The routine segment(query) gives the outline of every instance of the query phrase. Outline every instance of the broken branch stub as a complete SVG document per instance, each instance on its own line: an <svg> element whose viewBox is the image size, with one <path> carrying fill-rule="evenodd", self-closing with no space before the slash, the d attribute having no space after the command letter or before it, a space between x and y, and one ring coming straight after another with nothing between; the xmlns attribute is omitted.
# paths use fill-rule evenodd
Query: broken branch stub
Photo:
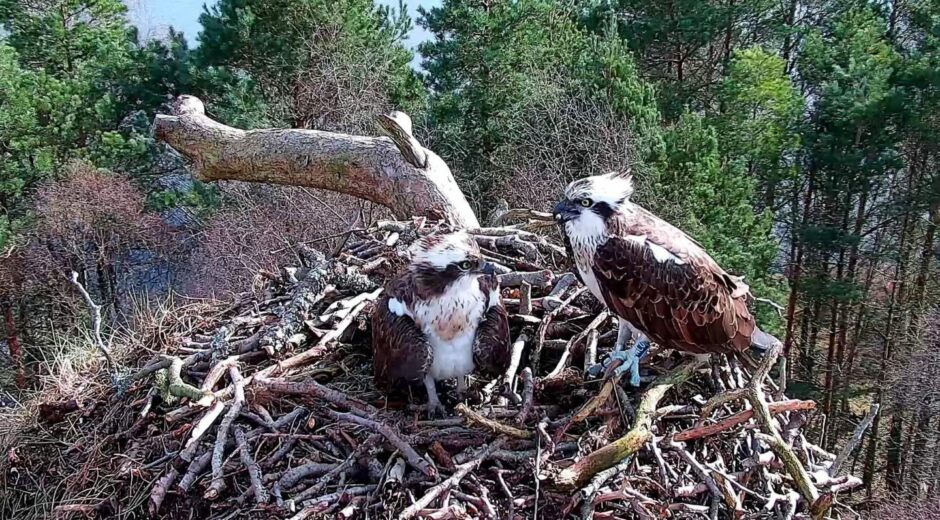
<svg viewBox="0 0 940 520"><path fill-rule="evenodd" d="M387 207L400 218L420 216L444 220L459 228L477 228L479 222L447 165L439 156L421 146L412 134L407 116L399 112L379 120L384 131L392 137L368 137L313 130L293 129L265 129L245 131L222 124L206 116L204 103L194 96L181 96L175 101L172 115L157 114L152 127L155 138L166 143L188 159L194 176L203 181L232 180L319 188L355 196Z"/></svg>

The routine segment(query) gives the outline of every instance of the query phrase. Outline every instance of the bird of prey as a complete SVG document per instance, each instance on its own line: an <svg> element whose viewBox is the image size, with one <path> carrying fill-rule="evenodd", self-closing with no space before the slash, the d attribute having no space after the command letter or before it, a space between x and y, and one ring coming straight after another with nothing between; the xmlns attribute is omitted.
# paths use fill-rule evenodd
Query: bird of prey
<svg viewBox="0 0 940 520"><path fill-rule="evenodd" d="M613 356L624 361L617 373L629 370L633 386L639 385L639 361L648 349L650 339L663 346L697 354L750 352L759 355L779 345L779 341L758 328L749 307L753 298L742 278L731 275L721 268L693 238L630 200L634 190L631 173L616 172L577 180L568 185L561 200L554 207L553 213L573 257L578 275L593 294L621 319ZM635 342L628 351L622 350L631 337Z"/></svg>
<svg viewBox="0 0 940 520"><path fill-rule="evenodd" d="M475 240L464 231L450 234L435 234L421 239L412 246L412 258L408 267L401 275L389 282L372 315L372 331L375 379L378 385L387 389L398 383L424 383L428 394L428 411L431 416L440 415L444 412L436 391L436 381L456 378L458 393L465 394L468 375L477 370L491 377L503 374L510 361L509 327L507 313L501 302L498 280L491 264L485 262Z"/></svg>

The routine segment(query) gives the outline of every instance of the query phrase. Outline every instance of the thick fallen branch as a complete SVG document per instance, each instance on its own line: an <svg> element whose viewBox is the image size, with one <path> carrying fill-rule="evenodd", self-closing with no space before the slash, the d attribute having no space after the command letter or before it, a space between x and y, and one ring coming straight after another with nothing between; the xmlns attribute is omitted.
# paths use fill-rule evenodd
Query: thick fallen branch
<svg viewBox="0 0 940 520"><path fill-rule="evenodd" d="M580 488L597 473L615 465L637 451L652 438L651 425L658 403L670 388L689 379L705 362L699 359L692 359L675 368L669 373L655 380L645 392L637 409L637 415L632 428L626 435L589 454L573 465L560 471L554 479L556 484L563 489L571 489Z"/></svg>
<svg viewBox="0 0 940 520"><path fill-rule="evenodd" d="M377 485L366 485L346 488L339 491L308 500L304 504L304 508L289 520L300 520L310 517L310 515L325 511L329 506L334 504L346 497L358 496L367 494L376 490Z"/></svg>
<svg viewBox="0 0 940 520"><path fill-rule="evenodd" d="M305 478L318 477L327 473L339 465L333 463L311 462L291 469L285 472L278 481L277 486L281 489L289 489Z"/></svg>
<svg viewBox="0 0 940 520"><path fill-rule="evenodd" d="M829 468L827 473L831 477L835 477L839 472L842 466L860 443L865 433L872 423L879 412L880 406L878 403L872 405L870 409L862 421L858 425L849 441L845 445Z"/></svg>
<svg viewBox="0 0 940 520"><path fill-rule="evenodd" d="M554 277L551 271L547 270L532 272L511 272L506 274L498 275L499 282L502 287L516 287L526 283L533 287L543 288L551 285Z"/></svg>
<svg viewBox="0 0 940 520"><path fill-rule="evenodd" d="M434 153L420 146L412 136L410 121L396 115L379 120L391 137L365 137L311 130L271 129L246 131L226 126L206 116L204 104L193 96L182 96L175 101L173 115L156 115L153 126L154 136L174 148L191 161L190 169L201 181L234 180L319 188L348 194L386 206L402 219L417 215L444 219L460 227L475 228L480 224L445 162Z"/></svg>
<svg viewBox="0 0 940 520"><path fill-rule="evenodd" d="M538 340L531 354L531 364L534 372L538 373L540 368L541 353L545 343L549 327L552 322L563 309L569 305L579 296L588 289L586 287L582 287L576 290L555 309L546 315L541 321L537 333Z"/></svg>
<svg viewBox="0 0 940 520"><path fill-rule="evenodd" d="M151 518L156 517L170 487L176 479L178 475L178 469L171 465L166 474L157 481L152 490L148 502L148 512Z"/></svg>
<svg viewBox="0 0 940 520"><path fill-rule="evenodd" d="M184 494L188 492L192 485L198 478L201 473L209 466L213 453L211 450L207 450L193 460L189 465L186 472L178 485L179 491Z"/></svg>
<svg viewBox="0 0 940 520"><path fill-rule="evenodd" d="M522 371L521 377L523 384L520 409L514 419L515 424L521 425L525 423L534 405L534 377L530 368L528 367Z"/></svg>
<svg viewBox="0 0 940 520"><path fill-rule="evenodd" d="M183 365L183 361L176 357L171 357L169 367L165 370L166 384L166 391L169 395L180 398L186 398L199 406L209 406L213 401L214 397L212 393L203 391L200 389L183 381L181 374Z"/></svg>
<svg viewBox="0 0 940 520"><path fill-rule="evenodd" d="M247 442L245 432L240 427L234 427L234 434L241 462L248 470L254 496L257 504L260 505L267 503L269 499L268 493L263 484L263 480L260 468L251 455Z"/></svg>
<svg viewBox="0 0 940 520"><path fill-rule="evenodd" d="M212 425L225 408L225 404L221 401L217 401L196 424L193 428L189 439L186 443L183 451L180 456L183 461L191 462L199 446L198 442L201 438Z"/></svg>
<svg viewBox="0 0 940 520"><path fill-rule="evenodd" d="M223 459L229 432L234 421L238 416L245 401L244 387L245 383L237 367L231 366L228 371L234 386L234 397L218 429L212 456L212 481L204 493L204 498L211 500L217 499L225 486L223 471Z"/></svg>
<svg viewBox="0 0 940 520"><path fill-rule="evenodd" d="M581 332L569 340L559 360L554 369L545 376L546 379L556 377L567 367L568 360L575 346L592 332L596 332L596 330L609 316L609 312L605 309Z"/></svg>
<svg viewBox="0 0 940 520"><path fill-rule="evenodd" d="M318 397L339 406L352 410L356 410L368 414L374 414L378 411L367 403L354 399L339 391L327 387L311 379L300 382L293 382L278 378L269 378L256 376L254 380L255 385L265 390L281 394Z"/></svg>
<svg viewBox="0 0 940 520"><path fill-rule="evenodd" d="M510 363L504 376L504 379L509 391L514 391L516 376L526 342L529 340L526 334L520 334L518 338L512 343L511 352Z"/></svg>
<svg viewBox="0 0 940 520"><path fill-rule="evenodd" d="M366 427L377 433L382 434L388 441L391 444L402 453L410 465L427 476L433 478L437 476L437 471L407 443L388 425L378 421L349 413L344 413L329 411L327 412L334 420L349 422Z"/></svg>

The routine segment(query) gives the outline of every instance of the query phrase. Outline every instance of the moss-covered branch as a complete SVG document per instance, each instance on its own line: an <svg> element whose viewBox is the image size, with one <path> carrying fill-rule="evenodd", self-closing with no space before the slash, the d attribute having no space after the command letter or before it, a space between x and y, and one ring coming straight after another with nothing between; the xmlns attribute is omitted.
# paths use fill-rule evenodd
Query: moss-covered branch
<svg viewBox="0 0 940 520"><path fill-rule="evenodd" d="M619 439L589 454L573 465L561 471L555 478L555 484L562 488L571 490L582 487L596 474L617 464L643 447L652 437L651 426L659 402L669 389L688 380L701 367L705 364L704 360L695 358L685 362L666 374L656 379L644 393L636 412L636 418L630 431Z"/></svg>

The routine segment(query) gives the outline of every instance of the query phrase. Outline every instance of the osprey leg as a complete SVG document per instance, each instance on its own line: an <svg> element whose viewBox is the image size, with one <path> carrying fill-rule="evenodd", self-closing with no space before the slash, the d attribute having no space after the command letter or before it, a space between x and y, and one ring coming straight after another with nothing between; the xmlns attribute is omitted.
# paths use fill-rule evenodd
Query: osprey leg
<svg viewBox="0 0 940 520"><path fill-rule="evenodd" d="M638 338L643 335L639 330L634 327L626 320L622 318L619 318L618 331L617 339L615 345L614 352L619 352L623 350L628 341L634 338Z"/></svg>
<svg viewBox="0 0 940 520"><path fill-rule="evenodd" d="M436 383L433 377L429 374L424 377L424 382L428 395L428 415L431 417L441 417L445 415L445 410L438 397L436 389Z"/></svg>
<svg viewBox="0 0 940 520"><path fill-rule="evenodd" d="M640 380L639 365L641 360L650 348L650 344L649 340L645 335L641 333L632 346L625 351L611 353L610 359L619 359L623 362L614 370L614 375L619 375L629 371L630 375L630 384L635 387L640 385L641 379Z"/></svg>
<svg viewBox="0 0 940 520"><path fill-rule="evenodd" d="M603 363L590 368L588 372L592 377L599 375L615 360L622 361L613 374L620 375L628 371L630 372L630 384L635 387L640 385L639 363L650 347L649 338L626 320L619 318L618 335L613 351ZM624 350L625 345L632 339L634 344L628 349Z"/></svg>

